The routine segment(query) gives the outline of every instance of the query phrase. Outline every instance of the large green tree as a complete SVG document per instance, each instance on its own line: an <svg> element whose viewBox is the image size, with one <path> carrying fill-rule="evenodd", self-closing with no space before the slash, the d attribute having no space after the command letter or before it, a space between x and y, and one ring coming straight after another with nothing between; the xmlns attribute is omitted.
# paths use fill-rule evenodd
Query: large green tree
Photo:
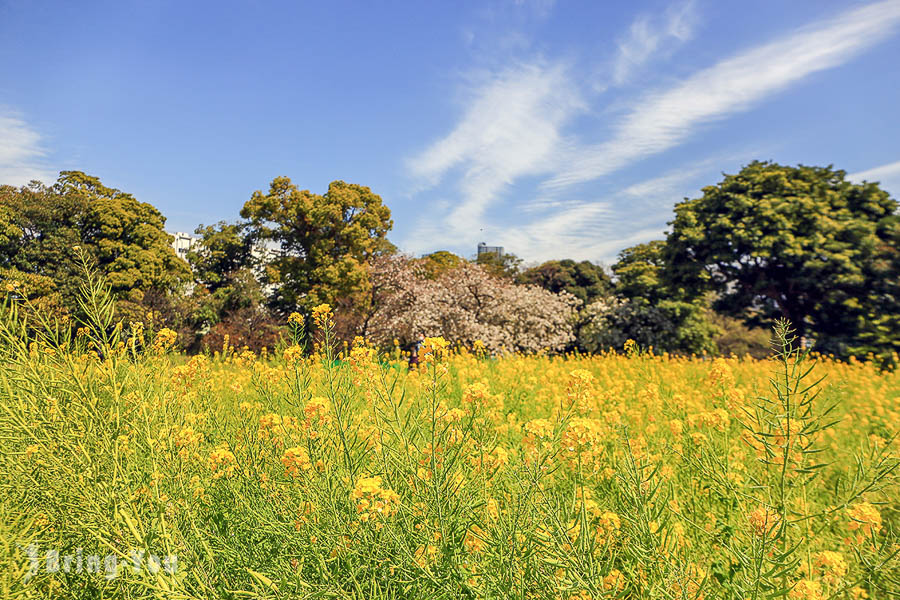
<svg viewBox="0 0 900 600"><path fill-rule="evenodd" d="M229 223L222 221L214 225L205 226L201 225L196 228L195 233L198 237L198 241L188 252L186 257L193 270L195 281L207 288L210 292L214 292L227 284L233 274L242 269L250 268L253 262L252 243L245 231L246 227L244 223Z"/></svg>
<svg viewBox="0 0 900 600"><path fill-rule="evenodd" d="M54 185L47 187L36 182L20 188L0 186L0 265L23 273L45 277L52 281L67 306L73 308L81 276L75 248L83 250L107 278L116 297L138 301L147 290L172 290L189 278L189 266L178 257L170 245L172 237L164 232L165 217L150 204L137 201L132 195L103 185L98 178L76 171L63 171Z"/></svg>
<svg viewBox="0 0 900 600"><path fill-rule="evenodd" d="M565 291L573 295L587 305L597 298L609 294L612 287L612 283L609 277L602 267L589 261L583 261L577 262L570 259L551 260L525 270L517 278L517 283L537 285L554 293Z"/></svg>
<svg viewBox="0 0 900 600"><path fill-rule="evenodd" d="M579 333L580 344L590 351L612 347L620 349L627 339L633 339L641 345L663 351L678 353L716 352L715 336L720 332L711 321L706 298L702 296L691 296L671 287L666 277L665 244L659 240L624 249L611 269L616 277L613 295L601 298L584 309L585 323Z"/></svg>
<svg viewBox="0 0 900 600"><path fill-rule="evenodd" d="M664 253L665 245L664 241L655 240L628 248L620 252L617 262L613 265L612 270L616 277L616 293L625 298L638 298L654 303L661 300L674 298L674 291L667 284L665 277L666 261Z"/></svg>
<svg viewBox="0 0 900 600"><path fill-rule="evenodd" d="M223 221L214 225L200 226L195 230L197 241L188 252L186 257L192 268L196 285L191 296L193 303L192 319L202 332L224 321L230 322L230 328L243 329L246 342L252 329L245 323L241 326L238 321L256 321L266 316L264 292L258 280L258 261L254 258L253 245L244 223L228 223Z"/></svg>
<svg viewBox="0 0 900 600"><path fill-rule="evenodd" d="M873 319L887 320L897 304L888 301L897 287L896 230L898 203L875 183L852 183L846 179L845 172L827 167L792 167L766 162L753 162L734 175L728 175L718 184L704 188L702 196L679 203L666 244L666 260L673 285L682 291L714 290L718 295L716 309L743 319L751 325L768 325L781 316L790 319L799 335L814 334L818 347L841 354L849 353Z"/></svg>
<svg viewBox="0 0 900 600"><path fill-rule="evenodd" d="M281 249L279 258L269 266L269 281L277 287L276 305L283 310L293 310L296 306L308 309L321 302L335 303L339 299L364 294L369 285L368 264L375 255L395 250L386 237L392 226L390 211L379 196L364 186L337 181L331 183L324 195L301 190L286 177L279 177L273 180L267 193L256 191L240 212L247 221L252 241L275 241Z"/></svg>

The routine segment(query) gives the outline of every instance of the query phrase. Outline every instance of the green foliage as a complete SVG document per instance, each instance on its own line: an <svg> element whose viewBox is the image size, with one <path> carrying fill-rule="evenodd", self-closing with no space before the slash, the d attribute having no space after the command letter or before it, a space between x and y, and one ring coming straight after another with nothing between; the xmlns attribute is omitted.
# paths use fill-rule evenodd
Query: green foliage
<svg viewBox="0 0 900 600"><path fill-rule="evenodd" d="M652 241L622 251L612 269L617 279L613 295L602 298L587 307L582 316L583 323L578 335L580 347L590 352L622 348L626 340L632 339L643 347L652 347L658 351L674 353L714 353L718 351L714 339L720 332L711 321L705 297L687 298L669 288L665 275L664 242Z"/></svg>
<svg viewBox="0 0 900 600"><path fill-rule="evenodd" d="M245 233L245 225L240 223L231 224L222 221L214 225L206 226L201 225L194 231L199 237L199 241L187 254L187 259L193 271L196 282L206 287L210 292L214 292L226 284L233 274L252 265L252 245L249 238Z"/></svg>
<svg viewBox="0 0 900 600"><path fill-rule="evenodd" d="M788 167L768 162L755 162L716 185L704 188L702 197L679 203L666 246L666 259L674 285L690 293L712 289L719 294L715 308L754 325L769 325L782 316L791 320L800 336L814 333L818 348L846 356L855 346L884 351L896 346L896 336L887 333L898 314L895 296L897 289L897 202L874 183L853 184L845 180L845 172L827 167Z"/></svg>
<svg viewBox="0 0 900 600"><path fill-rule="evenodd" d="M145 292L152 289L173 290L189 278L189 267L178 258L170 245L171 238L163 230L165 219L152 205L138 201L131 195L103 185L98 178L76 171L62 171L56 184L49 188L37 183L19 188L0 186L0 264L26 274L49 278L67 308L76 311L80 268L77 253L81 248L108 282L115 297L138 303Z"/></svg>
<svg viewBox="0 0 900 600"><path fill-rule="evenodd" d="M475 262L485 268L489 274L499 277L514 278L520 273L522 260L514 254L508 253L499 256L493 253L483 253L476 256Z"/></svg>
<svg viewBox="0 0 900 600"><path fill-rule="evenodd" d="M665 241L652 241L622 250L617 262L613 265L612 269L617 278L616 291L620 296L628 298L642 298L653 303L672 296L672 291L668 288L664 276L666 261L664 253Z"/></svg>
<svg viewBox="0 0 900 600"><path fill-rule="evenodd" d="M770 336L766 330L759 328L749 328L741 320L709 310L708 317L713 325L718 329L718 335L713 339L719 353L724 356L734 355L740 357L748 355L758 359L764 358L770 355Z"/></svg>
<svg viewBox="0 0 900 600"><path fill-rule="evenodd" d="M548 261L524 271L516 279L517 283L537 285L554 293L565 291L573 295L586 305L598 298L610 294L612 287L612 282L602 267L589 261L583 261L577 262L570 259Z"/></svg>
<svg viewBox="0 0 900 600"><path fill-rule="evenodd" d="M423 270L423 274L427 279L436 280L443 274L458 267L464 263L465 259L448 251L441 250L428 254L421 257L418 262L421 266Z"/></svg>
<svg viewBox="0 0 900 600"><path fill-rule="evenodd" d="M654 351L684 354L716 353L718 349L714 341L719 331L709 319L706 308L702 303L673 300L662 300L653 304L641 298L624 299L612 297L592 303L583 313L584 324L579 328L578 339L580 347L589 352L597 352L612 349L622 349L627 339L632 339L642 347L652 347Z"/></svg>
<svg viewBox="0 0 900 600"><path fill-rule="evenodd" d="M392 226L389 209L382 203L382 199L367 187L338 181L332 182L324 196L301 190L286 177L277 177L271 184L268 193L255 192L242 209L241 216L248 219L248 230L253 241L274 241L280 245L282 256L267 268L269 281L278 287L276 305L287 312L299 306L307 310L321 303L336 303L337 299L362 294L369 286L367 263L375 256L395 250L385 236Z"/></svg>

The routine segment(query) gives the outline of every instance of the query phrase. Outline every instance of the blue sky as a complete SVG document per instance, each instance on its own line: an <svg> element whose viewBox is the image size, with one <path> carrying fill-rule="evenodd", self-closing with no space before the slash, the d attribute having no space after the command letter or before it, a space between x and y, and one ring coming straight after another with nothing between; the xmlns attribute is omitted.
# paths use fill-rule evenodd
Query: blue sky
<svg viewBox="0 0 900 600"><path fill-rule="evenodd" d="M412 255L445 248L469 257L479 241L502 245L531 262L553 258L575 258L610 263L623 247L663 237L675 203L757 158L791 164L833 164L857 179L879 180L897 198L900 191L900 0L869 2L819 0L769 1L676 0L626 3L552 0L452 2L180 2L159 0L88 2L0 1L0 183L21 184L34 178L51 183L60 169L83 170L158 207L168 219L167 229L190 231L199 224L237 218L243 202L277 176L288 175L299 187L322 193L335 178L370 186L393 210L392 241Z"/></svg>

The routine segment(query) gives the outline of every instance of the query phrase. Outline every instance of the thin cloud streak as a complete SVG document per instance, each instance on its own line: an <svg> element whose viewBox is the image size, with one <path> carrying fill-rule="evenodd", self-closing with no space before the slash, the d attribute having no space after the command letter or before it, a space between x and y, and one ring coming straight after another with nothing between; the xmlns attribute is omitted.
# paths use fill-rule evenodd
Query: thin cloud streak
<svg viewBox="0 0 900 600"><path fill-rule="evenodd" d="M580 149L573 155L572 166L560 172L544 184L545 188L560 188L599 178L644 158L671 148L685 141L699 127L752 107L756 103L813 73L838 66L889 36L900 21L900 1L888 0L844 13L728 59L697 73L673 88L647 96L619 125L611 141Z"/></svg>
<svg viewBox="0 0 900 600"><path fill-rule="evenodd" d="M41 142L41 135L36 131L23 119L11 111L0 109L0 185L24 185L33 180L48 182L55 180L55 174L45 166L43 161L47 153Z"/></svg>
<svg viewBox="0 0 900 600"><path fill-rule="evenodd" d="M671 5L659 19L647 14L639 15L632 24L627 35L619 43L616 57L612 69L612 80L615 85L621 85L628 81L639 68L648 62L663 47L673 43L684 43L692 38L698 20L693 0Z"/></svg>
<svg viewBox="0 0 900 600"><path fill-rule="evenodd" d="M850 174L847 177L850 181L859 182L865 181L870 182L879 182L882 188L890 193L896 198L900 198L900 161L895 162L883 165L866 170Z"/></svg>
<svg viewBox="0 0 900 600"><path fill-rule="evenodd" d="M477 89L461 120L451 133L439 140L408 162L410 174L429 185L436 185L452 169L462 169L458 187L460 200L446 217L446 225L459 234L469 234L480 226L484 212L497 198L503 190L521 176L550 173L555 169L554 158L563 154L567 143L562 134L563 127L576 115L586 108L564 65L529 64L509 69L499 74Z"/></svg>

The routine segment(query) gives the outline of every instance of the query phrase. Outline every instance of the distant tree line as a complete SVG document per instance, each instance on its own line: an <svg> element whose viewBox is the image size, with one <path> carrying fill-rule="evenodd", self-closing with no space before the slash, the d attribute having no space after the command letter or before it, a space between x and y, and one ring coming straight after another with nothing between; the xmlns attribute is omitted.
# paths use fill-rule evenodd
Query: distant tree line
<svg viewBox="0 0 900 600"><path fill-rule="evenodd" d="M323 302L337 307L339 333L347 340L359 334L381 345L408 344L421 335L442 335L491 352L595 352L621 347L628 338L659 352L766 354L770 325L785 316L814 349L843 358L853 355L891 362L900 350L900 222L898 203L875 183L851 183L839 169L754 162L677 205L666 238L624 249L609 269L588 261L554 260L526 268L517 256L485 254L470 260L442 250L419 258L403 256L386 237L392 228L391 211L370 188L335 180L322 195L301 189L284 176L274 179L266 192L256 191L240 211L241 220L197 227L198 242L182 261L175 253L158 209L79 171L64 171L53 185L0 186L0 292L63 320L78 315L79 252L88 257L111 284L120 318L178 330L181 345L190 350L220 347L227 336L232 345L275 346L291 311L306 314Z"/></svg>

